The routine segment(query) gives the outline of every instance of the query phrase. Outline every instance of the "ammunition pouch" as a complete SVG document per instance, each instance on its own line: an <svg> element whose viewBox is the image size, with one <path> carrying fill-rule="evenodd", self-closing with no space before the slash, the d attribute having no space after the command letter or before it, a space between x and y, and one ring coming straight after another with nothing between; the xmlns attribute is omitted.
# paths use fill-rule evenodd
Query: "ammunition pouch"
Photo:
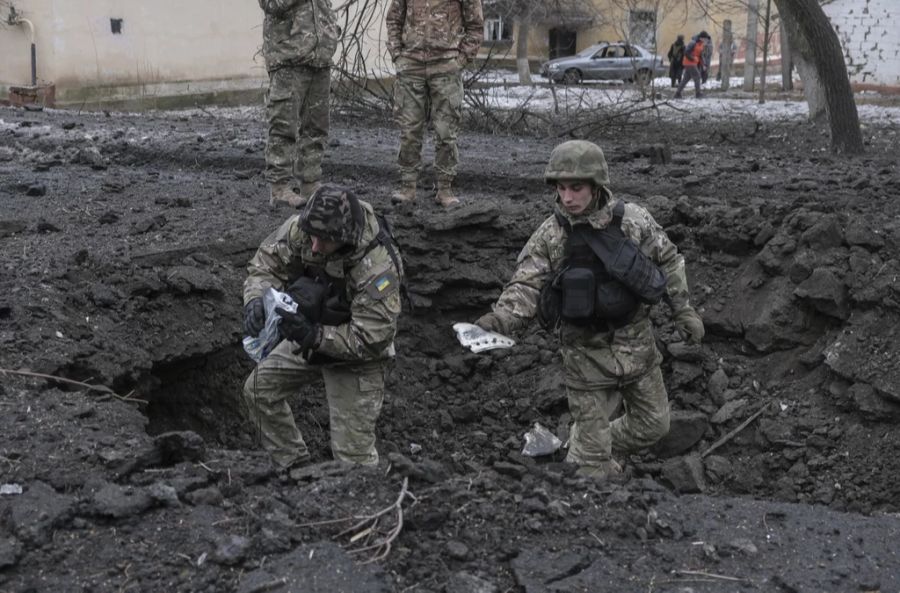
<svg viewBox="0 0 900 593"><path fill-rule="evenodd" d="M642 303L655 304L667 295L667 279L665 274L620 228L625 205L620 201L613 209L613 219L606 229L595 229L587 225L571 226L562 216L558 221L570 231L566 247L567 257L566 266L561 274L542 290L539 314L552 319L554 287L558 285L559 318L574 325L620 327L628 323Z"/></svg>
<svg viewBox="0 0 900 593"><path fill-rule="evenodd" d="M538 304L538 320L542 328L548 331L555 331L559 327L562 317L562 292L559 285L560 277L558 274L551 282L545 283L540 292Z"/></svg>
<svg viewBox="0 0 900 593"><path fill-rule="evenodd" d="M576 267L567 269L562 275L560 282L562 294L561 317L568 322L576 324L585 324L594 320L595 316L596 288L596 278L594 272L589 268Z"/></svg>
<svg viewBox="0 0 900 593"><path fill-rule="evenodd" d="M667 293L667 279L665 274L651 259L642 252L634 241L623 236L616 246L610 262L607 267L609 274L630 290L640 301L646 304L657 304Z"/></svg>

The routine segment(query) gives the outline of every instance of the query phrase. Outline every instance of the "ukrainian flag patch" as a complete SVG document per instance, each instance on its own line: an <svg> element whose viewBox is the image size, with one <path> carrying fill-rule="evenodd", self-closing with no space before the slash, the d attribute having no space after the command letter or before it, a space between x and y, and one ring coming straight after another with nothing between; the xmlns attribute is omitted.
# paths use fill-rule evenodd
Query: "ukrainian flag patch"
<svg viewBox="0 0 900 593"><path fill-rule="evenodd" d="M376 300L380 300L393 293L397 290L399 283L396 275L392 271L388 271L379 275L366 286L366 291L370 297Z"/></svg>

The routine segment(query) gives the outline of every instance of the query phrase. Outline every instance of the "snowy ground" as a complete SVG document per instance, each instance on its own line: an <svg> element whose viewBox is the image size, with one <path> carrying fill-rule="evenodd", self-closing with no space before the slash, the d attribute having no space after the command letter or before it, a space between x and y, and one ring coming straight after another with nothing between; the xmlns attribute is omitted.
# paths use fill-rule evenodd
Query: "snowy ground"
<svg viewBox="0 0 900 593"><path fill-rule="evenodd" d="M805 101L767 98L764 103L759 103L757 90L752 93L739 92L743 85L743 77L731 77L730 88L738 92L721 95L721 82L710 78L703 86L705 97L700 100L693 99L693 87L685 88L683 100L673 99L674 92L667 77L653 80L653 94L621 81L587 81L576 86L548 85L546 79L533 74L533 85L519 85L517 75L514 71L493 70L478 74L477 81L491 84L476 91L483 95L485 103L500 109L549 113L553 111L606 109L635 111L643 107L649 108L658 107L660 114L677 118L730 119L738 117L760 120L801 120L808 116L808 108ZM887 107L871 105L858 105L860 118L863 123L900 124L900 107ZM781 75L766 77L770 96L781 90Z"/></svg>

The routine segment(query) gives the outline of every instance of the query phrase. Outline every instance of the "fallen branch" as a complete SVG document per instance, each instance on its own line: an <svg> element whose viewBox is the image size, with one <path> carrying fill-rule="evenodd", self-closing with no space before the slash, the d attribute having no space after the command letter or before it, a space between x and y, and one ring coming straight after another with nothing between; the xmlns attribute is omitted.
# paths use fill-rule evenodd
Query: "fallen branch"
<svg viewBox="0 0 900 593"><path fill-rule="evenodd" d="M731 440L748 426L766 410L773 400L770 400L765 403L753 414L737 427L717 441L699 456L704 458L723 445Z"/></svg>
<svg viewBox="0 0 900 593"><path fill-rule="evenodd" d="M124 396L118 394L111 389L103 385L96 385L52 375L27 371L18 371L0 368L0 374L6 374L39 378L77 386L90 390L113 396L123 401L127 401L148 404L146 400L131 397L131 394Z"/></svg>
<svg viewBox="0 0 900 593"><path fill-rule="evenodd" d="M400 492L394 502L381 510L369 515L363 515L301 524L300 527L325 525L350 521L356 521L353 525L338 533L334 538L339 538L349 535L349 542L344 548L350 554L357 554L370 551L372 555L362 563L375 562L386 558L392 547L392 543L399 535L403 527L403 502L408 498L412 499L414 505L417 499L408 489L408 478L404 478ZM379 522L393 513L395 516L394 525L385 531L379 530Z"/></svg>

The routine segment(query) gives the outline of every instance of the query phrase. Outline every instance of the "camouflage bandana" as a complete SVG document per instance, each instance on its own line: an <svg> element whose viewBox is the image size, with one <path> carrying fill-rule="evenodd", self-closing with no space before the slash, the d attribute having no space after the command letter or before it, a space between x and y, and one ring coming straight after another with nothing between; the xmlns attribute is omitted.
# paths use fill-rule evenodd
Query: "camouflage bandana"
<svg viewBox="0 0 900 593"><path fill-rule="evenodd" d="M302 212L300 218L300 228L307 234L337 242L357 246L363 231L363 212L358 200L349 187L328 183L322 185L312 196Z"/></svg>

